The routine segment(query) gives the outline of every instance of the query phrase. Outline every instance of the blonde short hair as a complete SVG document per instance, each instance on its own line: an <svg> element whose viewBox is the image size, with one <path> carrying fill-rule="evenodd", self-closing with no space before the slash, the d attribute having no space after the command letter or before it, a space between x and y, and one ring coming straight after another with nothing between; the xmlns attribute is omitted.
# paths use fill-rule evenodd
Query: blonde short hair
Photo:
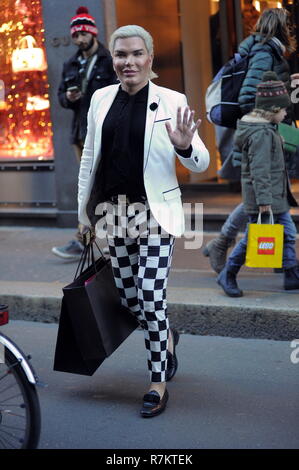
<svg viewBox="0 0 299 470"><path fill-rule="evenodd" d="M153 39L150 33L140 26L136 25L127 25L117 28L112 34L110 38L109 45L109 49L112 56L113 56L114 49L115 43L117 39L121 39L133 37L140 37L144 42L147 51L150 55L154 55ZM150 75L150 79L159 77L151 70Z"/></svg>

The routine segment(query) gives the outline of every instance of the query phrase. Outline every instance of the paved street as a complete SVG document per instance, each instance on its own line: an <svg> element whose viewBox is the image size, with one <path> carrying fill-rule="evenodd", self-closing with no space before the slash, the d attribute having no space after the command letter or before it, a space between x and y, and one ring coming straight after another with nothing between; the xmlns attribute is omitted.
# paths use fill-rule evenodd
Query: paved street
<svg viewBox="0 0 299 470"><path fill-rule="evenodd" d="M13 338L25 351L33 356L32 362L39 376L48 386L39 390L42 413L42 431L40 443L40 449L266 449L295 449L299 447L298 408L299 364L293 364L290 359L291 353L296 354L288 341L257 340L205 336L182 334L178 348L179 368L176 377L168 386L170 396L169 405L165 413L151 420L144 420L138 416L142 395L146 390L147 376L142 331L136 331L98 370L93 377L86 377L52 371L57 325L26 321L12 321L1 330Z"/></svg>
<svg viewBox="0 0 299 470"><path fill-rule="evenodd" d="M283 274L274 274L272 270L252 270L243 267L239 277L240 286L246 292L243 298L233 299L226 297L214 280L216 276L200 249L186 251L183 239L177 239L168 290L170 320L182 333L178 349L179 369L175 378L168 386L170 398L166 412L151 421L139 418L142 395L147 391L147 378L145 351L142 331L136 331L90 378L52 371L57 329L61 299L62 287L72 280L77 263L64 261L51 254L51 246L65 244L75 234L72 229L22 227L0 227L1 255L0 298L9 304L12 321L2 329L33 357L33 364L39 376L48 386L39 390L42 412L41 449L283 449L299 449L298 411L299 363L293 364L290 357L299 358L299 352L291 348L291 341L299 337L298 291L283 291ZM205 232L203 236L205 244L214 234Z"/></svg>

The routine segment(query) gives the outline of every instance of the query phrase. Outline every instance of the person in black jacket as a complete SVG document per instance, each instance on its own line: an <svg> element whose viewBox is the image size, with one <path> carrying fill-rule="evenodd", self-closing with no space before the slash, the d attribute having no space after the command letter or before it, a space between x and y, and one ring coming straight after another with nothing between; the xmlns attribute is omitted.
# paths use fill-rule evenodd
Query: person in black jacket
<svg viewBox="0 0 299 470"><path fill-rule="evenodd" d="M239 102L242 113L244 115L252 111L255 103L256 87L261 81L264 72L269 71L273 71L277 74L278 80L282 81L290 94L291 92L291 82L290 71L286 56L295 50L295 40L292 34L289 23L289 14L287 10L283 8L271 8L263 11L254 28L253 33L243 40L239 46L238 51L241 55L252 54L249 61L248 70L239 94ZM220 235L216 238L211 240L203 249L203 254L209 257L211 267L219 274L225 265L228 248L234 245L237 234L246 225L248 218L241 203L234 210L227 219L221 229ZM292 178L294 168L297 165L292 156L285 151L286 163L289 174ZM295 119L293 114L292 103L287 110L287 114L284 122L291 125ZM228 178L221 171L221 177Z"/></svg>
<svg viewBox="0 0 299 470"><path fill-rule="evenodd" d="M78 162L80 161L87 130L87 115L93 93L98 89L113 84L117 83L117 78L113 68L110 52L98 41L97 36L98 32L94 18L90 15L86 7L79 7L76 12L76 15L71 19L70 30L73 43L78 47L78 51L63 65L62 79L58 91L58 96L61 107L73 110L73 116L70 142L73 146ZM64 259L79 259L83 250L82 239L79 229L76 236L77 240L72 240L65 245L60 247L52 247L52 253Z"/></svg>

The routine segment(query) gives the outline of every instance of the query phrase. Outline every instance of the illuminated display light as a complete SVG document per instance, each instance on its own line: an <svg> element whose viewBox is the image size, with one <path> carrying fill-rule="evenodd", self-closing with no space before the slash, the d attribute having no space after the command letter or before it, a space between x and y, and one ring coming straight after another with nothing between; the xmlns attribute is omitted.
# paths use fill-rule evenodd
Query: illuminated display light
<svg viewBox="0 0 299 470"><path fill-rule="evenodd" d="M44 27L43 22L41 0L1 0L0 23L0 80L4 85L4 91L0 99L0 160L49 160L53 159L52 126L50 115L49 88L47 73L46 55L44 45ZM20 66L21 57L29 60ZM19 63L16 68L16 59Z"/></svg>

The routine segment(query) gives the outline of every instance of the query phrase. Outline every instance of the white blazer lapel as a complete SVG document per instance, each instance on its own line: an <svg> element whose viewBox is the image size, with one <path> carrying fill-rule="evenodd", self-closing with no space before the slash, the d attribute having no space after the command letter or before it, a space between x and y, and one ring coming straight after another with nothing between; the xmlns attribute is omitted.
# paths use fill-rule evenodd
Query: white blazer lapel
<svg viewBox="0 0 299 470"><path fill-rule="evenodd" d="M147 108L146 121L145 131L144 144L144 172L146 167L149 156L150 149L153 130L154 123L159 108L160 100L158 91L159 87L154 84L150 81L149 84L149 88Z"/></svg>

